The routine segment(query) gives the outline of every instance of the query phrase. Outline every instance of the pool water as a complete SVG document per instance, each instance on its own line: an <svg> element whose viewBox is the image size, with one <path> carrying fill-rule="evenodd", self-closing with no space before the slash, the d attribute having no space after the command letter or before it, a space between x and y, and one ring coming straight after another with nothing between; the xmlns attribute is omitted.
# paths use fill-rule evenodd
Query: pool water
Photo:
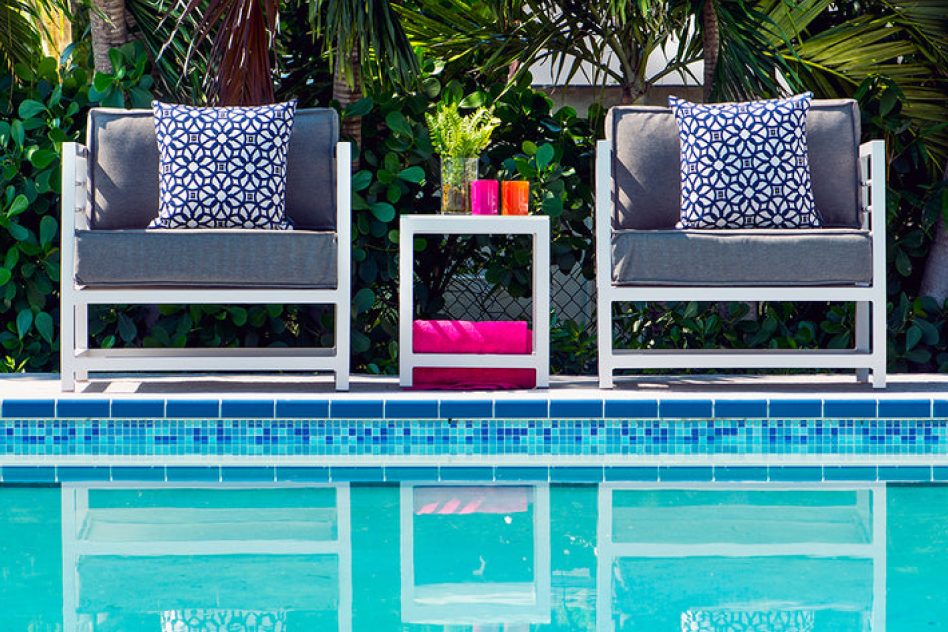
<svg viewBox="0 0 948 632"><path fill-rule="evenodd" d="M66 484L53 486L0 486L0 630L7 632L297 632L450 632L607 631L760 632L925 631L948 630L948 487L929 484L775 485L508 484L350 484L329 485L172 487L167 485Z"/></svg>

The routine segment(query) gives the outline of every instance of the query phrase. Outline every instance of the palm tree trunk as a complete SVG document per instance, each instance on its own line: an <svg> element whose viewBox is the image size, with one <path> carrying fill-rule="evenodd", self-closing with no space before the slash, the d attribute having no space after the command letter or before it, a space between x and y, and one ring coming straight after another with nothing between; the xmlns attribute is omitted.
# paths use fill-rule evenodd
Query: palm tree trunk
<svg viewBox="0 0 948 632"><path fill-rule="evenodd" d="M100 72L109 73L113 72L112 65L107 54L111 48L122 46L130 41L129 32L129 20L131 16L126 7L125 0L93 0L94 9L89 12L91 27L95 70ZM99 12L103 13L106 19L103 19Z"/></svg>
<svg viewBox="0 0 948 632"><path fill-rule="evenodd" d="M948 297L948 232L944 218L940 218L936 223L936 230L935 237L925 263L925 269L919 292L920 296L933 296L942 306ZM941 180L948 180L948 164L947 164Z"/></svg>
<svg viewBox="0 0 948 632"><path fill-rule="evenodd" d="M702 10L702 26L704 70L703 99L705 103L710 102L713 89L720 48L720 35L716 9L716 0L705 0Z"/></svg>
<svg viewBox="0 0 948 632"><path fill-rule="evenodd" d="M358 101L363 97L361 63L359 46L357 45L346 54L339 52L336 57L336 66L333 85L333 99L337 101L344 110L347 106ZM342 134L353 139L358 147L361 148L362 142L362 116L351 116L343 118L342 125Z"/></svg>

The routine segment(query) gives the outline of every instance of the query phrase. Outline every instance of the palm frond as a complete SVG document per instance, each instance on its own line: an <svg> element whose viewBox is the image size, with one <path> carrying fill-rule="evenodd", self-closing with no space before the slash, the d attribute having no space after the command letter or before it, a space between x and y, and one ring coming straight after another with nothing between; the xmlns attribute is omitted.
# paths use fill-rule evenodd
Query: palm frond
<svg viewBox="0 0 948 632"><path fill-rule="evenodd" d="M12 71L15 65L22 64L31 67L43 57L41 45L41 34L36 25L40 16L35 13L34 6L20 0L0 0L0 67L7 71Z"/></svg>
<svg viewBox="0 0 948 632"><path fill-rule="evenodd" d="M420 74L419 62L397 12L397 5L390 0L310 0L310 19L316 29L317 36L323 39L325 51L333 57L356 50L369 52L362 56L363 73L386 84L411 85ZM352 81L351 70L346 63L341 66L347 74L347 81Z"/></svg>
<svg viewBox="0 0 948 632"><path fill-rule="evenodd" d="M185 74L193 73L192 60L205 41L211 42L206 58L204 88L212 105L259 105L273 102L273 51L279 18L280 0L180 0L165 14L158 28L177 26L174 22L192 19L196 26L185 54ZM180 38L176 34L168 39L159 54L160 59L170 47L180 46Z"/></svg>

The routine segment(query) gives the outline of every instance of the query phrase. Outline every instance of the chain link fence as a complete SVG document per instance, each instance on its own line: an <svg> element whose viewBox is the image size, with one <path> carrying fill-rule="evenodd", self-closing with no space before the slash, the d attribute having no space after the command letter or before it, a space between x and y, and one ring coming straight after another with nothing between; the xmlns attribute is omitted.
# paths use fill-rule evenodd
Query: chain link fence
<svg viewBox="0 0 948 632"><path fill-rule="evenodd" d="M460 275L453 280L444 295L445 303L444 311L453 319L466 320L531 320L532 298L514 298L501 288L493 288L482 273ZM581 276L580 269L576 267L567 275L557 269L553 272L551 283L551 305L558 321L572 320L589 328L594 326L593 318L595 306L595 283Z"/></svg>

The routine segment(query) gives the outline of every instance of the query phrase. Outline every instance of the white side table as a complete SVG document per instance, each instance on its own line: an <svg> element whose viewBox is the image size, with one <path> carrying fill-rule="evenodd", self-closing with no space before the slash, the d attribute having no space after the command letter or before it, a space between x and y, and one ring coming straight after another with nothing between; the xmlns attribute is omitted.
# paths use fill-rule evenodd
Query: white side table
<svg viewBox="0 0 948 632"><path fill-rule="evenodd" d="M535 368L537 388L546 388L549 384L550 302L550 224L548 216L424 215L402 215L400 221L399 292L400 296L399 319L399 352L400 386L411 387L414 367L484 367ZM529 354L419 354L413 352L414 248L414 237L420 234L525 234L533 237L532 282L532 308L533 352Z"/></svg>

